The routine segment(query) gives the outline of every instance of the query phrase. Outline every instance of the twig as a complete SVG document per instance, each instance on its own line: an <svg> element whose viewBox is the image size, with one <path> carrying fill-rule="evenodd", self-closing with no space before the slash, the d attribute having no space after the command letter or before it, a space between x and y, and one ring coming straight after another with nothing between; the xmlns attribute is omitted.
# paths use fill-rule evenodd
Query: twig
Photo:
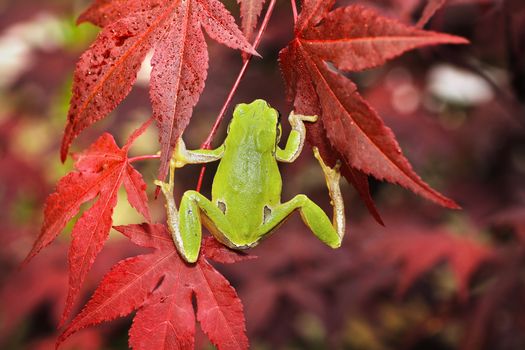
<svg viewBox="0 0 525 350"><path fill-rule="evenodd" d="M296 24L298 15L297 9L296 0L291 0L291 5L293 14L294 24Z"/></svg>
<svg viewBox="0 0 525 350"><path fill-rule="evenodd" d="M129 158L128 162L131 163L138 161L153 159L159 159L160 157L160 155L158 154L154 155L148 155L138 156L130 158Z"/></svg>
<svg viewBox="0 0 525 350"><path fill-rule="evenodd" d="M226 100L223 105L215 122L208 136L201 146L204 149L209 149L212 141L216 134L221 122L224 119L225 113L233 98L253 56L254 55L248 55ZM262 36L266 29L273 10L275 6L276 0L271 0L260 28L252 46L257 49L261 41ZM202 166L196 190L200 192L204 175L206 170L206 166Z"/></svg>

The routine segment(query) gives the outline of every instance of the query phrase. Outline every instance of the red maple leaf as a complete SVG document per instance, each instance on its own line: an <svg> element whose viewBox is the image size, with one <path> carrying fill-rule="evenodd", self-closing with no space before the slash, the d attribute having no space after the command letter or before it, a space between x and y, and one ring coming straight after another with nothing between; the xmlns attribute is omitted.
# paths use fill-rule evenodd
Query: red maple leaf
<svg viewBox="0 0 525 350"><path fill-rule="evenodd" d="M161 151L160 179L165 177L169 160L177 139L189 122L193 110L204 88L208 65L207 47L202 28L215 40L226 45L253 54L257 54L238 28L233 17L219 0L172 0L168 1L152 0L98 0L80 16L79 21L89 21L104 28L94 43L80 58L75 71L71 103L61 151L62 161L66 158L69 147L74 138L85 128L109 114L126 96L130 91L142 62L149 51L153 50L150 96L152 102L154 118L159 128Z"/></svg>
<svg viewBox="0 0 525 350"><path fill-rule="evenodd" d="M134 310L139 309L134 319L129 338L130 346L134 349L188 349L194 346L195 318L192 299L195 295L197 308L196 314L203 330L213 343L220 349L247 349L248 343L242 305L235 291L226 279L209 264L208 259L223 263L233 263L250 257L231 251L211 238L204 239L202 252L196 264L187 264L181 259L165 226L159 224L153 225L143 224L115 227L137 245L156 249L152 254L142 255L123 260L113 267L103 280L89 302L58 339L57 345L80 329L129 314Z"/></svg>
<svg viewBox="0 0 525 350"><path fill-rule="evenodd" d="M242 20L242 26L244 34L247 39L252 39L254 33L253 31L257 24L257 20L262 10L264 4L266 0L236 0L240 5L240 13Z"/></svg>
<svg viewBox="0 0 525 350"><path fill-rule="evenodd" d="M342 159L348 170L344 174L371 206L365 174L371 175L379 179L399 184L445 207L458 208L457 204L434 190L418 176L402 153L393 133L360 95L355 84L336 70L349 71L359 71L379 66L409 50L423 46L445 43L467 43L465 39L450 35L421 30L381 16L372 10L356 5L338 8L330 11L335 1L317 0L304 0L302 10L295 27L295 37L280 54L280 63L287 89L287 94L298 113L321 116L320 121L309 126L308 139L311 145L319 147L322 155L331 165L336 158Z"/></svg>
<svg viewBox="0 0 525 350"><path fill-rule="evenodd" d="M72 240L69 252L69 292L61 323L67 318L78 295L81 286L97 255L108 237L112 224L113 209L117 203L118 190L123 183L128 196L128 202L149 221L150 217L146 192L146 187L141 174L134 169L129 162L128 151L132 143L150 125L149 121L140 128L133 133L123 148L119 148L110 134L105 133L84 152L75 155L75 166L77 170L70 173L61 179L57 185L57 190L47 198L44 211L44 221L40 234L27 257L26 262L32 258L43 248L52 242L63 229L68 221L72 219L80 210L80 206L98 196L92 207L84 212L73 228L72 233Z"/></svg>

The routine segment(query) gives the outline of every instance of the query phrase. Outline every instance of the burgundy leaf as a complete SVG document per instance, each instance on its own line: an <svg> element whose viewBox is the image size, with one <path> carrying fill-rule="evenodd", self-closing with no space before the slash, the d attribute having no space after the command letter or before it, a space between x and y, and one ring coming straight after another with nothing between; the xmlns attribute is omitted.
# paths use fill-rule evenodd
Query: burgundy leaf
<svg viewBox="0 0 525 350"><path fill-rule="evenodd" d="M310 144L329 151L324 152L340 155L347 168L356 170L383 180L399 184L441 205L452 208L458 208L457 204L431 188L414 172L408 161L403 155L393 133L360 95L355 84L327 64L331 63L341 70L356 71L375 67L407 51L418 47L443 43L465 43L465 39L445 34L424 31L381 16L369 9L357 5L338 8L330 12L331 2L305 1L296 26L296 36L280 54L280 62L287 89L287 94L299 114L319 114L321 118L318 122L326 133L326 140L309 138ZM347 171L346 177L358 188L369 208L373 208L362 179L358 179Z"/></svg>

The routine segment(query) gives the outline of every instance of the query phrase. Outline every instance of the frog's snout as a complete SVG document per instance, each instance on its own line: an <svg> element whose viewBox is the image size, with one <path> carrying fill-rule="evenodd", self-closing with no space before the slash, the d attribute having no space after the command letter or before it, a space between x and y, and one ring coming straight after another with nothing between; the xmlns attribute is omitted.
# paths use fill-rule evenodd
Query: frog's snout
<svg viewBox="0 0 525 350"><path fill-rule="evenodd" d="M257 99L248 105L251 107L255 110L262 111L273 108L268 104L268 102L262 99Z"/></svg>

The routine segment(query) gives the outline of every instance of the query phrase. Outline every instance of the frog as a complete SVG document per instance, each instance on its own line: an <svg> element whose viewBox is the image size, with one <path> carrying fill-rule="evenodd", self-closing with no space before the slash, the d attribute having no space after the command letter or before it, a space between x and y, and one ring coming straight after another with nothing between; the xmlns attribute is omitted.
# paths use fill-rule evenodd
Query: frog
<svg viewBox="0 0 525 350"><path fill-rule="evenodd" d="M340 188L340 160L332 168L325 164L317 147L312 148L324 174L333 210L332 221L318 205L304 194L299 194L285 202L281 202L282 179L278 163L293 163L302 152L306 137L306 123L315 123L319 117L290 113L288 119L291 129L284 149L279 146L282 130L279 112L261 98L249 103L242 103L235 106L223 144L216 148L188 150L182 137L178 138L169 166L168 182L156 180L166 200L167 224L177 250L187 263L194 263L198 260L202 237L202 224L222 244L234 250L242 250L254 247L276 230L295 212L299 212L302 220L315 236L331 248L340 248L345 231L345 221L344 204ZM186 190L177 208L174 197L174 171L188 164L201 164L220 161L212 182L211 200L195 190Z"/></svg>

